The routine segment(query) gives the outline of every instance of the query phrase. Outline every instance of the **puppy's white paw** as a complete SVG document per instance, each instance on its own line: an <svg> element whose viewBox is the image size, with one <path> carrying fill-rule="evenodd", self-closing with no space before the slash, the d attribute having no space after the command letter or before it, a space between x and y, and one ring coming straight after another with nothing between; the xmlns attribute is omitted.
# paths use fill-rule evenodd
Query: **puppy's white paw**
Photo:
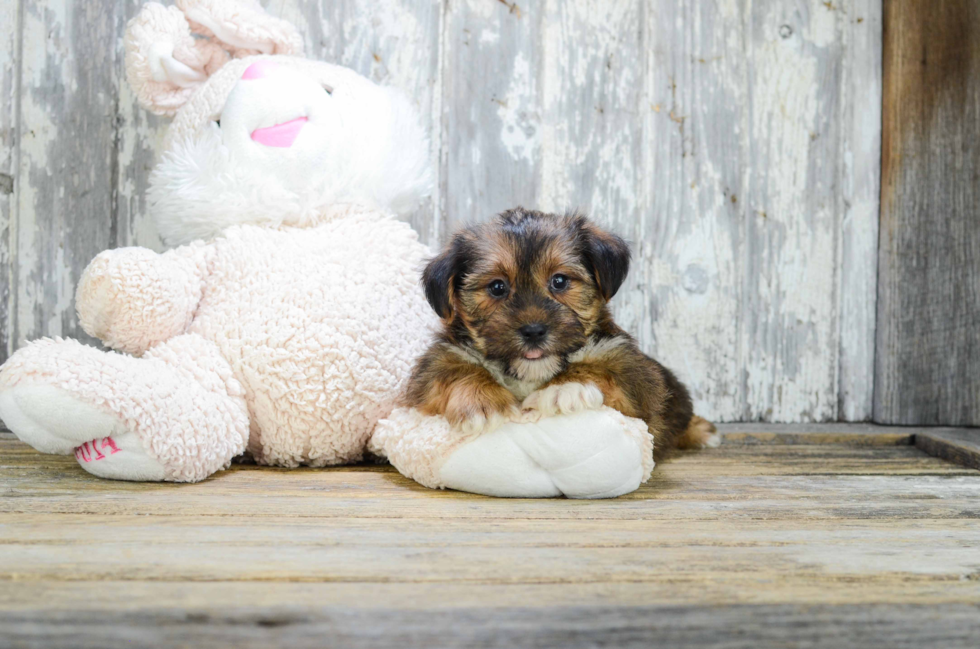
<svg viewBox="0 0 980 649"><path fill-rule="evenodd" d="M460 421L458 427L464 434L480 434L489 432L499 427L510 420L505 414L495 412L488 415L481 412L477 412L470 415Z"/></svg>
<svg viewBox="0 0 980 649"><path fill-rule="evenodd" d="M565 414L572 414L586 410L592 410L600 408L603 403L603 394L595 384L571 382L561 384L551 385L528 395L521 406L525 410L534 410L546 416Z"/></svg>

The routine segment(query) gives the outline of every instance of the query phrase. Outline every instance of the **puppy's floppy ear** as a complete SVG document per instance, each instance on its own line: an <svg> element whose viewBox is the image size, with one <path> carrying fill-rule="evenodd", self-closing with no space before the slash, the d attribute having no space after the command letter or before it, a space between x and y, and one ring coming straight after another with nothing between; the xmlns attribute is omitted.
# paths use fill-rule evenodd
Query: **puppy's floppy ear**
<svg viewBox="0 0 980 649"><path fill-rule="evenodd" d="M606 301L610 300L618 291L628 273L630 262L631 254L628 244L619 236L601 229L588 221L581 216L580 227L584 245L583 254L586 264L592 271L600 291Z"/></svg>
<svg viewBox="0 0 980 649"><path fill-rule="evenodd" d="M451 319L453 315L453 300L456 281L460 279L465 269L466 252L466 242L463 232L455 235L449 245L436 257L429 262L422 274L422 284L427 300L437 314L444 319Z"/></svg>

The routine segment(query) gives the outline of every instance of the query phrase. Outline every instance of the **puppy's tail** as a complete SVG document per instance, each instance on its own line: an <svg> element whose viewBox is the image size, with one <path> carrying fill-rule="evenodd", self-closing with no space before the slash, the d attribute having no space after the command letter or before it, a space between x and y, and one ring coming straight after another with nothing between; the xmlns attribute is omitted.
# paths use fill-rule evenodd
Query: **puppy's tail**
<svg viewBox="0 0 980 649"><path fill-rule="evenodd" d="M686 429L677 440L676 445L678 449L688 450L719 447L721 441L721 437L717 432L716 426L700 416L693 415Z"/></svg>

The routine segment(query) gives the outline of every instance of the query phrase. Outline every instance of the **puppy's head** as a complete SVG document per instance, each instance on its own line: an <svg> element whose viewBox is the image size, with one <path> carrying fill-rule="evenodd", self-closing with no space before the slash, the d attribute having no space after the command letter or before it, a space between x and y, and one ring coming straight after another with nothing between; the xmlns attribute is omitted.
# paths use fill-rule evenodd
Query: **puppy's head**
<svg viewBox="0 0 980 649"><path fill-rule="evenodd" d="M426 267L422 281L430 304L446 322L451 336L470 344L489 359L501 362L512 377L529 381L547 381L565 366L568 355L583 346L606 314L606 304L617 291L628 273L630 251L623 239L597 228L581 215L553 215L516 208L500 215L487 224L470 227L457 233L445 250Z"/></svg>

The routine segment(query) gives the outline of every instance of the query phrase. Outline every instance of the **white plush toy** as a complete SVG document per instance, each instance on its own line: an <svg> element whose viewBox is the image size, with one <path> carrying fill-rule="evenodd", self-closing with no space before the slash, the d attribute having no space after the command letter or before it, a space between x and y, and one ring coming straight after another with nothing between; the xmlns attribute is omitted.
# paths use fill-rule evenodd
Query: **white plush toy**
<svg viewBox="0 0 980 649"><path fill-rule="evenodd" d="M200 481L247 451L260 464L286 467L335 465L360 461L368 449L422 484L506 496L610 497L630 492L651 475L652 439L643 423L602 407L574 415L545 418L531 412L494 430L465 433L451 429L446 421L395 407L415 359L428 344L436 321L419 287L418 274L429 252L395 215L413 209L431 187L427 143L409 101L345 68L300 58L302 42L292 25L267 15L258 4L218 0L177 0L176 8L148 3L129 26L126 41L128 78L144 107L174 117L148 193L151 213L166 243L179 246L161 255L143 248L116 249L97 255L82 276L75 300L83 329L120 353L102 351L71 340L41 339L22 348L0 369L0 417L19 438L43 453L74 454L82 468L99 477L151 481Z"/></svg>

